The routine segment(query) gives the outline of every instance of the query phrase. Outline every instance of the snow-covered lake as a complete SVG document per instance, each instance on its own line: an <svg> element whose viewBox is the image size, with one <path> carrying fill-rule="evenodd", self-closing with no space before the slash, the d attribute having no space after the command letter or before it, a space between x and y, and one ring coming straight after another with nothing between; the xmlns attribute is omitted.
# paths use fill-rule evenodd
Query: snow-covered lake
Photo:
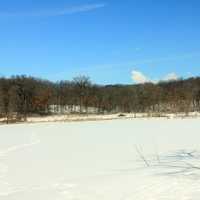
<svg viewBox="0 0 200 200"><path fill-rule="evenodd" d="M121 120L90 122L54 123L21 124L15 125L4 125L0 126L0 200L199 200L200 196L200 175L198 167L198 162L200 167L200 119L131 119L129 120Z"/></svg>

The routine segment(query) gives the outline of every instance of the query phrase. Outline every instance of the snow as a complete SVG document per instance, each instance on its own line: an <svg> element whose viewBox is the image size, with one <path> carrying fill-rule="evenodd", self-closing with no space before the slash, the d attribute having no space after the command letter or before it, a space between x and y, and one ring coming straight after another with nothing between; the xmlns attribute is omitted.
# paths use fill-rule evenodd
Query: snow
<svg viewBox="0 0 200 200"><path fill-rule="evenodd" d="M200 112L191 112L187 113L181 112L183 113L125 113L105 114L90 114L92 113L86 114L87 113L81 114L78 113L74 114L55 114L43 116L36 115L30 116L28 116L26 122L22 121L23 122L18 121L17 123L31 123L50 122L60 122L89 121L95 121L108 120L123 119L142 118L144 119L149 118L164 118L168 119L181 118L200 118ZM0 118L0 125L5 123L8 120L5 118Z"/></svg>
<svg viewBox="0 0 200 200"><path fill-rule="evenodd" d="M134 119L125 119L98 121L77 122L65 123L67 122L5 125L0 126L0 200L45 200L151 200L199 200L200 192L200 165L198 161L200 160L200 145L199 141L200 124L198 118L188 119L175 119L157 118L141 119L138 118ZM147 166L141 156L146 160L149 166Z"/></svg>

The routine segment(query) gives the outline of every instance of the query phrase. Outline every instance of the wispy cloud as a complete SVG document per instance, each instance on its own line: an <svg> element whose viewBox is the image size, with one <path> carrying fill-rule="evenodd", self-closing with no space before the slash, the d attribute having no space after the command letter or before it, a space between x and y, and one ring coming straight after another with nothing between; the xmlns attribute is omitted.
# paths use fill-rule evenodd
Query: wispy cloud
<svg viewBox="0 0 200 200"><path fill-rule="evenodd" d="M142 48L138 47L136 49L135 47L135 52L138 52L142 50Z"/></svg>
<svg viewBox="0 0 200 200"><path fill-rule="evenodd" d="M177 74L173 72L166 75L164 78L158 79L155 80L148 77L140 71L134 70L133 70L131 75L132 79L135 82L133 83L141 84L149 82L152 83L158 83L160 81L169 81L178 80L178 78L179 78Z"/></svg>
<svg viewBox="0 0 200 200"><path fill-rule="evenodd" d="M164 57L148 59L134 60L136 61L128 62L114 63L94 65L86 68L86 67L83 69L94 69L98 70L107 69L111 69L116 70L128 67L132 67L145 64L145 65L152 64L159 64L165 62L169 62L173 61L184 60L193 58L198 57L200 56L200 52L194 52L192 53L188 53L177 55L173 55Z"/></svg>
<svg viewBox="0 0 200 200"><path fill-rule="evenodd" d="M175 55L163 57L150 59L146 59L137 61L133 64L146 64L157 63L171 61L181 60L188 59L195 57L199 57L200 56L200 52L195 52L191 53L187 53L179 55Z"/></svg>
<svg viewBox="0 0 200 200"><path fill-rule="evenodd" d="M73 14L87 12L96 10L102 8L103 8L107 5L104 3L98 3L94 4L94 3L92 4L85 4L76 6L66 7L61 9L47 10L32 11L28 12L29 11L19 12L0 12L0 16L5 17L40 17L45 16L43 17L60 16Z"/></svg>

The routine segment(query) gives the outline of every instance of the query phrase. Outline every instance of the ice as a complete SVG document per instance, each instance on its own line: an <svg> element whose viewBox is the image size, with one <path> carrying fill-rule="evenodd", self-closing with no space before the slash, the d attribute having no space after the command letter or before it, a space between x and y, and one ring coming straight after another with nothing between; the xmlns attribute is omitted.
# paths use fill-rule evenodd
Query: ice
<svg viewBox="0 0 200 200"><path fill-rule="evenodd" d="M46 199L51 200L178 200L199 200L200 194L200 161L200 126L199 119L163 119L159 118L139 119L125 119L105 121L81 122L58 122L27 124L5 125L0 126L0 200L42 200ZM144 159L149 163L145 164Z"/></svg>

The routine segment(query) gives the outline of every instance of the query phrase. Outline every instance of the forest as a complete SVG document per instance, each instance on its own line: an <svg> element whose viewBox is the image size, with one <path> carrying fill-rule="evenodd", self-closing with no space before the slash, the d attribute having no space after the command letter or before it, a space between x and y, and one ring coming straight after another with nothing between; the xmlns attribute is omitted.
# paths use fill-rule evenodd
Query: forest
<svg viewBox="0 0 200 200"><path fill-rule="evenodd" d="M0 77L0 118L5 118L7 122L14 120L25 121L28 116L39 115L45 115L71 113L90 114L127 113L155 113L159 114L166 113L177 113L181 112L188 113L200 110L200 77L191 78L165 82L124 85L117 84L115 85L99 85L91 82L89 77L85 76L77 76L71 81L62 81L54 82L42 79L22 75L8 78Z"/></svg>

